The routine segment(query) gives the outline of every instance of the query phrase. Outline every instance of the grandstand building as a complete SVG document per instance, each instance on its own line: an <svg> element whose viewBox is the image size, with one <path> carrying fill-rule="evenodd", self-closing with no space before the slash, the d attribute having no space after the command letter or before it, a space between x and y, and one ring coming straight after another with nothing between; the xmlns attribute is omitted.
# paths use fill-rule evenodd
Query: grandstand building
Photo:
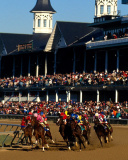
<svg viewBox="0 0 128 160"><path fill-rule="evenodd" d="M1 73L1 77L37 76L41 75L56 74L60 73L63 74L74 72L84 73L85 72L103 72L108 73L114 70L118 72L121 70L128 70L128 65L127 61L128 57L128 16L120 16L120 15L117 9L117 0L95 0L95 12L94 23L87 23L69 22L57 21L53 29L52 26L53 14L57 12L51 6L50 0L38 0L35 6L30 12L34 14L33 25L33 35L11 34L0 34L1 57L2 57L0 73ZM128 89L127 85L101 85L97 86L59 86L49 87L51 86L43 87L25 87L7 88L1 88L1 96L4 101L54 101L58 102L59 100L68 102L70 100L82 102L86 100L103 101L111 100L116 102L121 101L128 100L127 93L128 93ZM122 3L127 3L126 1L122 1Z"/></svg>

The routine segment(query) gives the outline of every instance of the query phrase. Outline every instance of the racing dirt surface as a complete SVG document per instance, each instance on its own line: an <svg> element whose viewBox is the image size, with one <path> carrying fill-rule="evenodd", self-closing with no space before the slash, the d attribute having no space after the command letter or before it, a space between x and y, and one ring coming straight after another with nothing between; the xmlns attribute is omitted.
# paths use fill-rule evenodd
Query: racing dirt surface
<svg viewBox="0 0 128 160"><path fill-rule="evenodd" d="M113 136L113 141L112 141L108 144L104 144L102 148L93 128L93 124L92 123L91 136L91 144L86 146L88 147L87 148L82 150L80 153L79 148L74 147L73 146L71 151L68 151L66 144L61 137L59 132L59 128L55 123L49 122L49 124L53 138L55 142L55 144L53 144L49 139L48 142L50 147L48 150L46 147L45 152L42 152L42 148L39 144L39 148L35 148L35 144L34 145L33 149L31 151L31 146L23 145L16 146L10 147L0 148L0 160L51 160L84 160L82 159L89 160L128 160L128 126L119 126L113 125L113 131L114 129ZM1 123L21 124L19 120L0 120L0 124ZM33 142L35 143L35 139L33 136Z"/></svg>

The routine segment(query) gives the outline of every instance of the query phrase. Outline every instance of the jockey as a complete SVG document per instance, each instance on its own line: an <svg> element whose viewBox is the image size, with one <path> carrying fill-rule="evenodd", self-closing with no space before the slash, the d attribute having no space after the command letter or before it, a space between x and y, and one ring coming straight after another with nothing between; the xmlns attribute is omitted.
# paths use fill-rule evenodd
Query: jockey
<svg viewBox="0 0 128 160"><path fill-rule="evenodd" d="M43 112L42 117L44 119L44 123L47 127L48 126L47 122L47 118L45 114Z"/></svg>
<svg viewBox="0 0 128 160"><path fill-rule="evenodd" d="M73 113L71 115L70 120L74 120L72 119L77 120L78 116L75 112L74 110Z"/></svg>
<svg viewBox="0 0 128 160"><path fill-rule="evenodd" d="M98 122L102 124L103 120L103 116L100 112L100 115L99 113L95 113L95 114L93 118L93 122L96 118L97 119L100 121Z"/></svg>
<svg viewBox="0 0 128 160"><path fill-rule="evenodd" d="M76 123L80 124L81 118L81 116L78 116L75 112L74 110L73 113L71 115L70 120L75 120Z"/></svg>
<svg viewBox="0 0 128 160"><path fill-rule="evenodd" d="M21 122L21 129L24 130L26 126L26 123L25 118L24 116Z"/></svg>
<svg viewBox="0 0 128 160"><path fill-rule="evenodd" d="M27 121L27 125L31 125L31 117L28 115L26 119Z"/></svg>
<svg viewBox="0 0 128 160"><path fill-rule="evenodd" d="M82 117L83 125L85 128L85 130L87 130L87 126L88 124L89 128L91 127L89 123L87 113L86 112L82 114Z"/></svg>
<svg viewBox="0 0 128 160"><path fill-rule="evenodd" d="M88 118L87 113L83 113L82 116L82 118L86 120L86 122L88 122Z"/></svg>
<svg viewBox="0 0 128 160"><path fill-rule="evenodd" d="M46 129L46 124L44 123L46 123L43 117L39 114L35 113L34 116L35 117L36 117L38 122L40 123L38 124L41 124L45 130L46 131L49 129Z"/></svg>
<svg viewBox="0 0 128 160"><path fill-rule="evenodd" d="M67 122L67 115L63 112L61 112L60 115L63 119L64 124L68 123Z"/></svg>
<svg viewBox="0 0 128 160"><path fill-rule="evenodd" d="M95 114L94 118L98 118L99 122L104 128L105 130L107 126L107 124L106 126L107 122L106 116L100 113L95 113Z"/></svg>

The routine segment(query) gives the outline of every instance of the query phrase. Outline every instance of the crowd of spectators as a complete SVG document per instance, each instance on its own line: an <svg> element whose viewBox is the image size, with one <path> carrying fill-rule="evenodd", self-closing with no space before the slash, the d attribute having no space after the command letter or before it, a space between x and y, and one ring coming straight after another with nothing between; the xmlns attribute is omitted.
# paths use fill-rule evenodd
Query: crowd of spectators
<svg viewBox="0 0 128 160"><path fill-rule="evenodd" d="M47 102L43 101L38 103L36 102L9 102L3 103L5 104L0 103L0 114L12 114L21 115L25 115L36 112L40 113L42 111L47 111L47 115L50 116L58 116L61 111L64 110L72 109L78 114L82 114L86 112L88 116L89 117L93 117L96 112L98 111L106 115L107 118L113 118L124 119L128 119L128 102L126 101L122 103L114 103L109 101L105 102L100 102L86 101L83 103L78 102L74 102L70 101L69 103L65 102Z"/></svg>
<svg viewBox="0 0 128 160"><path fill-rule="evenodd" d="M125 32L124 32L120 30L119 31L112 34L111 32L108 32L107 35L104 36L104 40L113 39L121 38L126 37L128 37L128 29L126 29Z"/></svg>
<svg viewBox="0 0 128 160"><path fill-rule="evenodd" d="M57 86L78 86L99 85L123 85L128 84L128 71L119 71L118 73L115 71L111 72L113 73L103 73L105 72L98 73L100 72L94 73L79 73L61 74L49 75L45 76L41 75L38 77L31 76L29 77L24 77L6 78L0 79L0 86L3 88L22 87L38 87Z"/></svg>

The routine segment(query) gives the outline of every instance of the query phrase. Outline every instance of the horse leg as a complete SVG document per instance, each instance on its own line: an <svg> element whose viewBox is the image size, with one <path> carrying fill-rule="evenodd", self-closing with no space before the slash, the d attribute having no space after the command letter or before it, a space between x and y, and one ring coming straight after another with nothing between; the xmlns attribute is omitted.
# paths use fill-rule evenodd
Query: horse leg
<svg viewBox="0 0 128 160"><path fill-rule="evenodd" d="M48 149L49 147L49 146L46 140L45 141L45 137L46 136L42 135L42 143L43 153L45 151L44 148L45 143L47 147Z"/></svg>
<svg viewBox="0 0 128 160"><path fill-rule="evenodd" d="M88 146L90 143L90 131L87 132L87 136Z"/></svg>
<svg viewBox="0 0 128 160"><path fill-rule="evenodd" d="M78 134L77 132L76 135L78 137L80 146L80 152L81 150L81 142L84 147L85 148L86 148L83 141L81 133Z"/></svg>
<svg viewBox="0 0 128 160"><path fill-rule="evenodd" d="M44 137L44 145L45 143L48 149L49 147L49 146L45 138L45 135Z"/></svg>
<svg viewBox="0 0 128 160"><path fill-rule="evenodd" d="M109 136L105 136L106 142L107 144L109 139L108 137Z"/></svg>
<svg viewBox="0 0 128 160"><path fill-rule="evenodd" d="M70 149L71 151L70 143L67 138L63 137L63 138L67 145L69 151Z"/></svg>
<svg viewBox="0 0 128 160"><path fill-rule="evenodd" d="M25 135L21 140L21 144L23 145L23 142L25 138Z"/></svg>
<svg viewBox="0 0 128 160"><path fill-rule="evenodd" d="M28 145L28 136L25 136L25 140L27 145Z"/></svg>
<svg viewBox="0 0 128 160"><path fill-rule="evenodd" d="M44 148L45 141L45 137L43 136L41 137L42 141L42 145L43 153L45 151Z"/></svg>
<svg viewBox="0 0 128 160"><path fill-rule="evenodd" d="M100 141L101 146L103 147L103 145L101 137L102 136L98 136L98 137Z"/></svg>
<svg viewBox="0 0 128 160"><path fill-rule="evenodd" d="M113 139L112 135L110 135L111 141L113 141Z"/></svg>
<svg viewBox="0 0 128 160"><path fill-rule="evenodd" d="M50 130L48 132L47 130L45 136L49 137L53 143L55 143L53 139L52 140L52 136Z"/></svg>
<svg viewBox="0 0 128 160"><path fill-rule="evenodd" d="M113 141L112 132L110 132L110 140Z"/></svg>
<svg viewBox="0 0 128 160"><path fill-rule="evenodd" d="M67 140L67 145L69 150L71 150L70 144L70 140L69 143Z"/></svg>
<svg viewBox="0 0 128 160"><path fill-rule="evenodd" d="M38 146L38 138L39 140L38 135L35 135L35 140L36 138L35 145Z"/></svg>
<svg viewBox="0 0 128 160"><path fill-rule="evenodd" d="M84 144L84 142L81 135L80 136L80 140L84 147L85 148L86 148ZM81 143L80 146L81 147ZM81 148L80 149L81 152Z"/></svg>
<svg viewBox="0 0 128 160"><path fill-rule="evenodd" d="M32 135L29 135L29 139L30 143L32 145L32 149L33 147Z"/></svg>

